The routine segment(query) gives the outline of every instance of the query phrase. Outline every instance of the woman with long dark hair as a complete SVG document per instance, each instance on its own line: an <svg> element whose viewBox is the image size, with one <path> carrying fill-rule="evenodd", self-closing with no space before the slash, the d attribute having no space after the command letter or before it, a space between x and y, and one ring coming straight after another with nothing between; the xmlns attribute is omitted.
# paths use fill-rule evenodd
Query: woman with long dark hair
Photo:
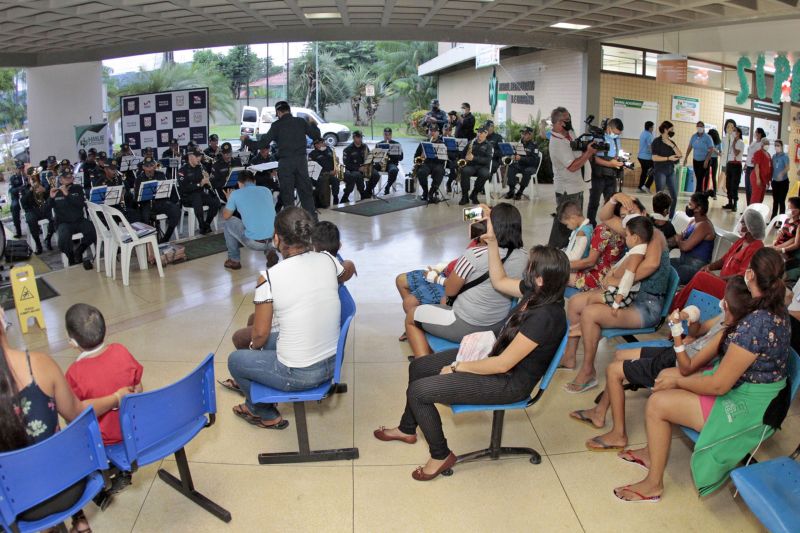
<svg viewBox="0 0 800 533"><path fill-rule="evenodd" d="M570 273L569 261L564 251L541 245L531 249L522 281L516 282L516 288L523 296L519 304L508 319L488 357L477 361L456 361L457 349L437 353L416 359L410 364L406 406L398 427L389 429L382 427L373 432L376 438L383 441L399 441L412 444L417 440L416 431L418 426L422 431L430 449L430 460L411 474L414 479L424 481L432 479L455 464L456 456L450 449L443 433L441 420L435 404L502 404L524 400L529 395L551 362L566 331L563 295ZM499 254L489 220L486 239L499 264Z"/></svg>
<svg viewBox="0 0 800 533"><path fill-rule="evenodd" d="M689 224L682 234L677 236L677 246L681 253L680 258L671 258L671 263L678 273L681 285L687 284L700 269L711 262L716 235L713 224L708 218L709 204L709 193L703 192L696 192L691 196L686 208L686 215L691 218Z"/></svg>
<svg viewBox="0 0 800 533"><path fill-rule="evenodd" d="M624 501L659 501L664 490L663 479L672 438L672 424L678 424L700 432L691 464L694 484L702 496L718 488L746 454L750 453L775 430L763 423L765 412L772 401L786 385L790 335L789 317L784 300L786 289L783 279L784 269L783 260L777 251L765 247L756 253L744 275L744 280L753 298L751 311L739 320L733 321L719 334L717 342L711 342L692 358L689 368L663 370L658 377L646 407L647 448L622 452L621 458L648 468L648 474L641 482L616 488L615 495ZM702 370L718 358L711 370Z"/></svg>

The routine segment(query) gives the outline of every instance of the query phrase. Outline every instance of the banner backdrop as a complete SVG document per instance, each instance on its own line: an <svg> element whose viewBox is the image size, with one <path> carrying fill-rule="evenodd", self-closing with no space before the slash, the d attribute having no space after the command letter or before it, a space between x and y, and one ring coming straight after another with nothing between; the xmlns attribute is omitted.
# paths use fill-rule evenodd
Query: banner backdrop
<svg viewBox="0 0 800 533"><path fill-rule="evenodd" d="M189 89L123 96L119 98L122 112L121 128L122 136L120 143L127 143L135 154L140 155L143 147L155 147L158 156L168 148L170 139L175 138L182 149L192 140L202 149L207 148L209 132L208 88Z"/></svg>
<svg viewBox="0 0 800 533"><path fill-rule="evenodd" d="M97 124L78 125L74 126L76 142L76 156L78 150L83 149L88 151L90 148L94 148L98 151L107 151L109 144L109 132L107 123L99 123Z"/></svg>

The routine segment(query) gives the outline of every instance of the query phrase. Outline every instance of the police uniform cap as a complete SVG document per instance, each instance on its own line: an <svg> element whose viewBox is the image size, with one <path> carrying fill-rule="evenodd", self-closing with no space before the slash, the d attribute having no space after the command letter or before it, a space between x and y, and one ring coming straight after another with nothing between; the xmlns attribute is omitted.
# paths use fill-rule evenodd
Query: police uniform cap
<svg viewBox="0 0 800 533"><path fill-rule="evenodd" d="M431 105L434 106L439 106L440 104L439 100L438 99L434 99L431 101Z"/></svg>
<svg viewBox="0 0 800 533"><path fill-rule="evenodd" d="M144 166L154 166L156 165L156 161L151 157L145 157L142 162L143 167Z"/></svg>
<svg viewBox="0 0 800 533"><path fill-rule="evenodd" d="M87 156L90 155L97 155L97 150L94 148L90 148L87 152Z"/></svg>
<svg viewBox="0 0 800 533"><path fill-rule="evenodd" d="M494 126L494 122L490 120L488 120L484 123L483 127L487 129L493 126Z"/></svg>
<svg viewBox="0 0 800 533"><path fill-rule="evenodd" d="M105 163L107 167L111 167L116 168L117 165L115 160L112 158L106 158Z"/></svg>
<svg viewBox="0 0 800 533"><path fill-rule="evenodd" d="M480 133L482 132L486 132L488 131L486 127L485 126L481 126L477 128L476 132Z"/></svg>
<svg viewBox="0 0 800 533"><path fill-rule="evenodd" d="M383 131L385 133L392 133L392 128L388 127L385 127Z"/></svg>
<svg viewBox="0 0 800 533"><path fill-rule="evenodd" d="M172 138L169 140L169 144L171 145L175 145L179 144L177 139L176 138Z"/></svg>
<svg viewBox="0 0 800 533"><path fill-rule="evenodd" d="M209 137L209 141L218 141L219 139L218 135L216 134L211 134Z"/></svg>
<svg viewBox="0 0 800 533"><path fill-rule="evenodd" d="M521 130L522 135L523 134L532 134L534 130L530 127L526 127Z"/></svg>
<svg viewBox="0 0 800 533"><path fill-rule="evenodd" d="M187 145L187 149L191 151L191 149L196 147L198 145L193 141L189 141Z"/></svg>
<svg viewBox="0 0 800 533"><path fill-rule="evenodd" d="M126 150L130 148L129 144L125 143L122 143L120 146L121 150Z"/></svg>
<svg viewBox="0 0 800 533"><path fill-rule="evenodd" d="M447 114L450 116L458 116L458 112L454 110L452 110Z"/></svg>
<svg viewBox="0 0 800 533"><path fill-rule="evenodd" d="M359 130L357 130L352 133L353 137L363 137L363 135L361 131Z"/></svg>
<svg viewBox="0 0 800 533"><path fill-rule="evenodd" d="M198 157L203 157L204 153L200 150L195 148L196 149L191 149L187 152L190 156L191 155Z"/></svg>
<svg viewBox="0 0 800 533"><path fill-rule="evenodd" d="M69 159L62 159L60 163L61 166L71 166L71 163Z"/></svg>
<svg viewBox="0 0 800 533"><path fill-rule="evenodd" d="M67 167L67 168L62 169L59 174L62 177L69 176L73 176L73 171L71 167Z"/></svg>
<svg viewBox="0 0 800 533"><path fill-rule="evenodd" d="M53 155L51 155L47 157L46 162L49 166L51 164L55 164L57 161L56 157Z"/></svg>

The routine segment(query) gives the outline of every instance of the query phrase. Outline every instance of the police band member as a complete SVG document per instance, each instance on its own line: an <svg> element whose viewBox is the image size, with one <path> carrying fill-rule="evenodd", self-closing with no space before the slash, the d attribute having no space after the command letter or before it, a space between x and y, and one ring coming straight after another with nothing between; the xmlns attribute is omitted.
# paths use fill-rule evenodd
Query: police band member
<svg viewBox="0 0 800 533"><path fill-rule="evenodd" d="M25 212L25 219L29 229L29 233L33 238L35 245L35 253L39 256L42 252L42 247L40 237L41 233L40 220L49 220L48 233L45 241L48 250L53 250L51 240L55 230L55 225L52 216L52 210L49 204L49 192L39 179L39 175L34 173L34 168L29 168L27 178L28 186L24 189L21 199L21 205Z"/></svg>
<svg viewBox="0 0 800 533"><path fill-rule="evenodd" d="M422 190L422 200L432 203L438 203L439 199L438 190L444 176L446 162L437 158L425 158L423 162L418 166L416 176ZM426 142L438 144L442 143L442 141L438 127L433 124L429 129L429 137ZM415 157L426 157L421 143L415 153ZM428 176L431 176L430 190L429 192Z"/></svg>
<svg viewBox="0 0 800 533"><path fill-rule="evenodd" d="M83 172L83 182L78 184L83 186L85 192L88 196L90 190L93 177L98 172L97 157L97 150L94 148L90 148L87 152L86 160L81 167Z"/></svg>
<svg viewBox="0 0 800 533"><path fill-rule="evenodd" d="M401 148L399 155L389 155L387 161L385 170L380 167L380 161L373 162L379 171L386 171L388 175L387 183L384 189L384 195L388 195L390 192L393 185L396 181L399 170L399 164L403 157ZM383 133L383 144L398 145L401 143L392 139L392 129L389 127L385 127Z"/></svg>
<svg viewBox="0 0 800 533"><path fill-rule="evenodd" d="M445 173L447 176L446 190L451 193L452 189L452 182L455 180L457 172L457 160L461 157L462 152L458 150L456 144L456 149L450 149L449 146L447 151L448 157L445 168ZM452 127L450 124L446 124L443 128L442 137L453 137L452 131Z"/></svg>
<svg viewBox="0 0 800 533"><path fill-rule="evenodd" d="M13 238L17 239L21 238L21 210L20 199L26 188L27 181L23 175L24 163L20 161L15 161L15 173L10 176L9 180L8 197L10 197L12 218L14 227L14 234Z"/></svg>
<svg viewBox="0 0 800 533"><path fill-rule="evenodd" d="M487 130L487 141L492 145L492 164L490 172L490 175L494 175L501 166L502 153L501 152L498 145L504 141L502 136L495 131L495 126L493 121L488 121L483 125Z"/></svg>
<svg viewBox="0 0 800 533"><path fill-rule="evenodd" d="M512 199L520 200L523 194L537 170L539 165L540 157L537 144L533 140L533 130L530 126L522 129L521 142L526 154L525 156L515 155L514 160L510 166L509 164L507 178L509 190L505 197L507 199ZM519 175L522 176L519 190L515 192L515 189L518 183Z"/></svg>
<svg viewBox="0 0 800 533"><path fill-rule="evenodd" d="M255 179L256 185L269 188L273 192L280 192L275 170L256 172L255 175ZM257 153L249 159L248 166L252 166L274 161L274 159L270 152L270 146L263 146L259 148ZM276 209L280 209L279 208L276 204Z"/></svg>
<svg viewBox="0 0 800 533"><path fill-rule="evenodd" d="M177 138L171 138L169 141L169 146L162 153L160 157L161 159L170 158L176 158L181 159L182 155Z"/></svg>
<svg viewBox="0 0 800 533"><path fill-rule="evenodd" d="M328 208L331 204L331 195L333 198L333 203L338 205L339 187L338 177L334 175L334 159L333 148L329 147L323 138L316 138L313 143L314 148L309 154L308 159L320 165L321 169L320 176L314 184L314 193L315 205L319 208Z"/></svg>
<svg viewBox="0 0 800 533"><path fill-rule="evenodd" d="M60 186L51 188L49 194L49 207L54 211L57 228L57 242L60 252L66 255L70 265L75 265L83 261L83 268L90 271L93 267L91 258L83 258L83 254L96 240L94 225L85 217L85 199L83 187L74 183L74 175L71 168L62 170L60 177ZM73 249L72 235L81 233L82 237L77 247Z"/></svg>
<svg viewBox="0 0 800 533"><path fill-rule="evenodd" d="M120 204L116 206L125 216L131 222L139 221L139 214L135 207L135 201L132 193L123 174L119 172L116 161L111 158L107 158L102 166L103 172L95 176L91 187L114 186L123 186Z"/></svg>
<svg viewBox="0 0 800 533"><path fill-rule="evenodd" d="M444 111L440 109L440 104L438 99L431 100L431 109L424 117L423 121L426 126L434 125L441 131L443 125L449 121Z"/></svg>
<svg viewBox="0 0 800 533"><path fill-rule="evenodd" d="M479 204L478 194L483 191L484 185L491 175L490 170L492 159L492 148L491 143L487 140L488 130L483 126L477 129L477 137L471 142L471 148L468 146L466 154L464 158L467 164L461 171L461 185L462 197L458 205L465 205L469 203ZM477 178L471 194L469 194L470 180L474 176Z"/></svg>
<svg viewBox="0 0 800 533"><path fill-rule="evenodd" d="M207 234L211 232L211 223L219 210L220 206L220 200L211 190L210 178L204 170L201 164L203 152L197 150L187 153L187 163L180 168L177 173L178 187L183 206L193 208L196 218L200 227L200 234ZM208 211L204 213L204 206L208 206Z"/></svg>
<svg viewBox="0 0 800 533"><path fill-rule="evenodd" d="M160 238L160 242L169 242L180 220L181 214L181 210L180 206L169 198L165 198L139 202L139 218L146 223L158 227L156 215L166 215L167 219L167 226L166 230ZM135 198L139 198L141 185L144 182L156 180L163 181L167 179L163 172L156 170L156 161L150 156L146 156L142 162L142 170L138 172L134 187L134 192Z"/></svg>
<svg viewBox="0 0 800 533"><path fill-rule="evenodd" d="M369 153L369 148L363 142L363 136L360 130L356 130L353 134L353 142L343 150L343 164L345 168L345 188L341 199L342 203L349 202L349 197L354 188L358 189L362 201L372 197L372 192L374 188L380 180L380 175L373 165L365 165L365 161ZM364 176L371 170L370 176ZM368 180L365 187L365 178L369 179Z"/></svg>
<svg viewBox="0 0 800 533"><path fill-rule="evenodd" d="M58 176L58 161L54 155L49 155L42 166L41 177L43 183L48 183L52 180Z"/></svg>
<svg viewBox="0 0 800 533"><path fill-rule="evenodd" d="M308 162L306 148L306 138L316 139L321 136L319 128L302 118L292 116L288 102L282 101L276 104L275 108L278 118L258 141L248 141L247 146L252 152L275 141L279 152L278 177L282 204L288 206L294 205L294 195L296 191L302 207L316 220L311 180L308 175ZM243 136L241 141L247 141L247 136Z"/></svg>
<svg viewBox="0 0 800 533"><path fill-rule="evenodd" d="M225 198L224 189L231 189L231 187L225 187L226 184L233 168L241 166L239 158L233 158L232 153L232 144L225 142L219 150L219 158L212 164L211 179L211 183L213 188L220 200Z"/></svg>
<svg viewBox="0 0 800 533"><path fill-rule="evenodd" d="M470 103L464 102L461 107L462 114L455 128L455 138L465 138L469 141L475 138L475 117L471 113Z"/></svg>
<svg viewBox="0 0 800 533"><path fill-rule="evenodd" d="M208 139L208 147L204 150L204 154L212 159L214 162L221 153L222 148L219 145L219 138L217 134L211 134ZM228 142L223 144L229 144Z"/></svg>

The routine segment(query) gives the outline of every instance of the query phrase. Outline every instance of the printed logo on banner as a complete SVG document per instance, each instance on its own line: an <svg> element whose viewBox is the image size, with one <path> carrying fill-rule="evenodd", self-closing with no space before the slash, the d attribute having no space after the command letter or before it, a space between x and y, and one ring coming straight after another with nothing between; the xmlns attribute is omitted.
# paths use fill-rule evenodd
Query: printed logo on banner
<svg viewBox="0 0 800 533"><path fill-rule="evenodd" d="M206 91L202 90L197 91L189 91L189 109L206 109Z"/></svg>
<svg viewBox="0 0 800 533"><path fill-rule="evenodd" d="M207 145L207 132L206 127L191 127L190 130L190 136L192 141L201 146Z"/></svg>
<svg viewBox="0 0 800 533"><path fill-rule="evenodd" d="M139 98L137 97L123 99L123 115L135 115L139 113Z"/></svg>
<svg viewBox="0 0 800 533"><path fill-rule="evenodd" d="M141 96L140 105L140 113L153 113L155 110L155 106L154 95L150 94L148 95Z"/></svg>
<svg viewBox="0 0 800 533"><path fill-rule="evenodd" d="M169 112L165 112L161 113L156 113L156 124L158 130L162 129L171 128L172 124L171 113Z"/></svg>
<svg viewBox="0 0 800 533"><path fill-rule="evenodd" d="M150 131L148 132L142 132L140 135L142 147L152 147L157 144L156 139L156 131Z"/></svg>
<svg viewBox="0 0 800 533"><path fill-rule="evenodd" d="M172 117L172 127L176 129L179 128L185 128L189 127L189 113L188 109L183 111L174 111Z"/></svg>
<svg viewBox="0 0 800 533"><path fill-rule="evenodd" d="M139 131L148 131L156 129L156 115L152 113L140 115L140 124Z"/></svg>
<svg viewBox="0 0 800 533"><path fill-rule="evenodd" d="M155 97L155 111L160 112L167 112L172 110L172 93L167 93L165 94L156 94Z"/></svg>
<svg viewBox="0 0 800 533"><path fill-rule="evenodd" d="M171 129L165 130L159 130L157 133L157 147L165 147L169 146L169 140L173 137L173 133Z"/></svg>
<svg viewBox="0 0 800 533"><path fill-rule="evenodd" d="M126 132L124 136L125 140L129 145L132 150L137 150L141 148L141 140L139 132L128 133Z"/></svg>
<svg viewBox="0 0 800 533"><path fill-rule="evenodd" d="M194 126L195 125L199 125L204 123L203 116L204 118L204 113L201 111L193 111L191 114L190 120L190 124Z"/></svg>
<svg viewBox="0 0 800 533"><path fill-rule="evenodd" d="M187 92L177 92L173 94L173 111L180 110L188 110Z"/></svg>
<svg viewBox="0 0 800 533"><path fill-rule="evenodd" d="M180 129L173 129L173 137L176 138L180 146L184 146L190 141L189 134L189 128L182 128Z"/></svg>
<svg viewBox="0 0 800 533"><path fill-rule="evenodd" d="M139 130L139 123L140 125L139 117L135 116L130 117L123 118L123 124L122 128L124 132L134 132Z"/></svg>

